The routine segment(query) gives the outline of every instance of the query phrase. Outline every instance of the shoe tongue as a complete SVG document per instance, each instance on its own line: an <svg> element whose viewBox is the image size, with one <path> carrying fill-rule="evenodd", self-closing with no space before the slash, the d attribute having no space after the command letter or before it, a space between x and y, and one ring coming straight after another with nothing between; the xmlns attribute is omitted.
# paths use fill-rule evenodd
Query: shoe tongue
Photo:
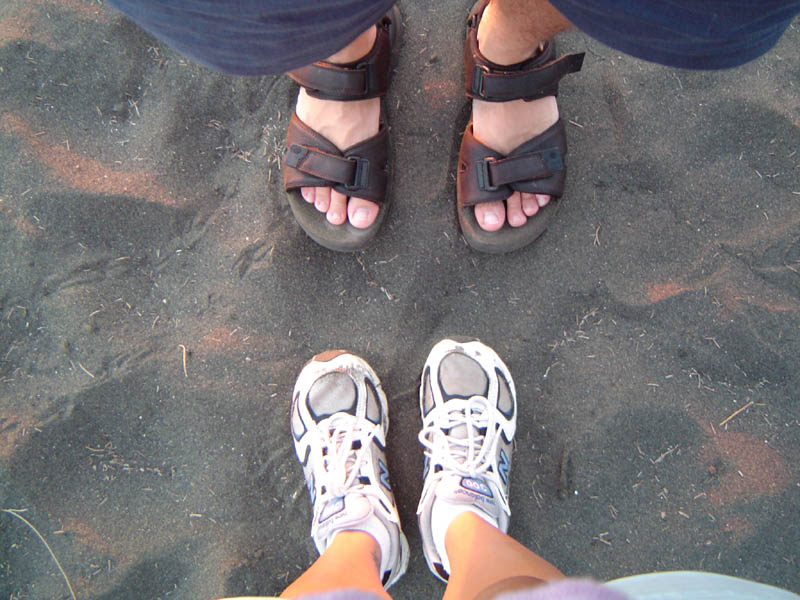
<svg viewBox="0 0 800 600"><path fill-rule="evenodd" d="M468 437L469 431L470 426L463 424L458 425L454 426L449 429L449 436L458 439L465 439ZM473 433L475 437L482 435L477 427L471 426Z"/></svg>
<svg viewBox="0 0 800 600"><path fill-rule="evenodd" d="M453 474L445 477L437 484L435 492L437 498L454 505L471 505L485 513L497 522L501 510L490 487L482 477L470 477Z"/></svg>

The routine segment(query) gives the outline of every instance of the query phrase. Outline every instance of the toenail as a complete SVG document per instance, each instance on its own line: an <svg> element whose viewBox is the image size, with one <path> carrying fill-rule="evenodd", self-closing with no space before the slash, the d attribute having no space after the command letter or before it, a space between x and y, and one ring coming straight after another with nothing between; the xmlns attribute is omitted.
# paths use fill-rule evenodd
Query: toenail
<svg viewBox="0 0 800 600"><path fill-rule="evenodd" d="M341 218L341 213L337 212L333 212L329 213L329 220L334 221L340 220Z"/></svg>
<svg viewBox="0 0 800 600"><path fill-rule="evenodd" d="M370 216L370 210L366 208L358 208L354 213L353 217L353 221L360 223L366 223Z"/></svg>
<svg viewBox="0 0 800 600"><path fill-rule="evenodd" d="M512 225L518 226L522 224L523 220L520 215L514 215L510 217L509 218L509 219Z"/></svg>
<svg viewBox="0 0 800 600"><path fill-rule="evenodd" d="M492 212L484 213L484 224L489 225L495 225L499 223L499 219L497 214Z"/></svg>

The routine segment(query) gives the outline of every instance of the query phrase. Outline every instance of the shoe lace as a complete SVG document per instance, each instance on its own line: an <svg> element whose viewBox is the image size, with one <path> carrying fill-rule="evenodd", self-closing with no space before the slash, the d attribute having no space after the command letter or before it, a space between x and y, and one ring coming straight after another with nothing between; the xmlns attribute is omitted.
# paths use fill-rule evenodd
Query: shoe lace
<svg viewBox="0 0 800 600"><path fill-rule="evenodd" d="M379 434L380 430L378 426L345 413L338 413L329 418L325 427L320 428L320 437L324 470L325 474L322 483L326 489L325 495L334 498L343 496L355 485L361 484L357 480L366 454L373 439ZM366 495L374 495L366 488L361 491Z"/></svg>
<svg viewBox="0 0 800 600"><path fill-rule="evenodd" d="M503 491L504 487L497 469L493 467L499 441L498 422L494 405L484 396L475 395L467 399L450 399L444 404L434 409L426 416L424 425L418 436L430 465L440 465L444 468L438 472L429 472L425 479L422 493L424 498L444 476L454 473L463 477L480 478L493 482L497 490ZM511 513L505 493L499 493L500 505L505 512Z"/></svg>
<svg viewBox="0 0 800 600"><path fill-rule="evenodd" d="M463 476L476 477L497 475L488 471L493 464L499 437L497 433L497 421L495 412L486 397L477 395L466 399L452 399L438 408L431 411L426 418L428 422L420 432L418 437L431 464L440 464L447 471L451 471Z"/></svg>

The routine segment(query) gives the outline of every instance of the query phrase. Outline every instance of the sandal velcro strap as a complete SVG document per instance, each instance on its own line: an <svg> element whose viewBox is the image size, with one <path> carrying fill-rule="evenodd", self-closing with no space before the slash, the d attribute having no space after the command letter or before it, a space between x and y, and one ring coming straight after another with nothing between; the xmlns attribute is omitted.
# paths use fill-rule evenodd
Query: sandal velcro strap
<svg viewBox="0 0 800 600"><path fill-rule="evenodd" d="M563 161L560 150L556 147L537 152L531 152L514 155L500 159L488 157L476 164L476 173L478 186L481 190L494 191L500 186L512 184L519 181L552 177L554 171L559 171L563 169Z"/></svg>
<svg viewBox="0 0 800 600"><path fill-rule="evenodd" d="M529 101L548 96L558 96L558 82L567 74L579 71L582 66L584 54L569 54L548 62L513 71L499 71L487 65L473 61L474 65L466 80L466 90L469 97L491 102L502 102L518 99L523 99ZM553 43L549 42L546 47L553 48ZM537 60L541 55L531 61Z"/></svg>
<svg viewBox="0 0 800 600"><path fill-rule="evenodd" d="M566 171L564 161L566 150L566 140L563 123L561 119L540 135L522 144L505 157L475 139L471 123L464 134L460 156L458 171L461 193L459 199L460 206L472 206L480 203L506 200L514 191L551 195L554 199L560 197L563 192Z"/></svg>
<svg viewBox="0 0 800 600"><path fill-rule="evenodd" d="M287 135L287 143L288 149L283 159L284 175L284 186L287 191L304 187L330 187L346 195L362 198L378 203L384 202L388 178L387 170L388 154L388 131L382 122L378 134L341 152L327 139L307 126L295 114L292 118Z"/></svg>
<svg viewBox="0 0 800 600"><path fill-rule="evenodd" d="M356 190L369 187L369 160L354 155L347 158L321 151L315 148L293 144L289 149L285 158L286 165L323 180L343 185L348 190Z"/></svg>
<svg viewBox="0 0 800 600"><path fill-rule="evenodd" d="M391 40L389 29L391 22L387 15L377 25L376 39L371 51L363 58L353 63L340 65L324 61L319 61L292 71L287 74L305 89L310 96L321 99L347 101L360 100L384 96L389 85Z"/></svg>
<svg viewBox="0 0 800 600"><path fill-rule="evenodd" d="M478 48L477 32L484 6L477 8L468 21L469 28L467 42L465 46L465 86L467 96L490 102L503 102L519 99L529 101L545 97L558 95L558 83L566 74L581 71L585 53L569 54L555 59L555 45L553 41L544 42L536 56L523 62L507 66L496 64L485 58Z"/></svg>

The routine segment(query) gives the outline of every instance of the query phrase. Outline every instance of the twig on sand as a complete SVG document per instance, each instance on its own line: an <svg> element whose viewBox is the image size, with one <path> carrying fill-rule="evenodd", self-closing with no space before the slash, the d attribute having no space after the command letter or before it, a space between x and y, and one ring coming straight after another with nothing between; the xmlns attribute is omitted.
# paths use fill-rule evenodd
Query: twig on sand
<svg viewBox="0 0 800 600"><path fill-rule="evenodd" d="M78 361L77 363L79 367L80 367L82 371L93 379L97 377L92 373Z"/></svg>
<svg viewBox="0 0 800 600"><path fill-rule="evenodd" d="M609 535L609 532L602 532L597 535L592 537L592 540L595 540L600 542L608 546L612 546L612 544L609 540L605 539L605 536Z"/></svg>
<svg viewBox="0 0 800 600"><path fill-rule="evenodd" d="M69 580L64 570L52 549L46 540L33 524L20 514L19 513L27 509L8 509L2 508L0 511L13 516L20 520L34 532L42 542L51 556L63 577L68 588L72 599L76 600L76 596Z"/></svg>
<svg viewBox="0 0 800 600"><path fill-rule="evenodd" d="M178 347L181 348L182 352L182 359L183 371L186 378L188 378L187 365L187 349L185 345L179 343Z"/></svg>
<svg viewBox="0 0 800 600"><path fill-rule="evenodd" d="M657 464L663 461L666 457L670 455L677 450L680 446L680 444L674 445L676 446L671 446L656 459L651 461L652 464Z"/></svg>
<svg viewBox="0 0 800 600"><path fill-rule="evenodd" d="M721 427L723 426L740 413L744 411L755 403L751 400L746 404L742 407L735 411L721 422L720 422L719 426Z"/></svg>

